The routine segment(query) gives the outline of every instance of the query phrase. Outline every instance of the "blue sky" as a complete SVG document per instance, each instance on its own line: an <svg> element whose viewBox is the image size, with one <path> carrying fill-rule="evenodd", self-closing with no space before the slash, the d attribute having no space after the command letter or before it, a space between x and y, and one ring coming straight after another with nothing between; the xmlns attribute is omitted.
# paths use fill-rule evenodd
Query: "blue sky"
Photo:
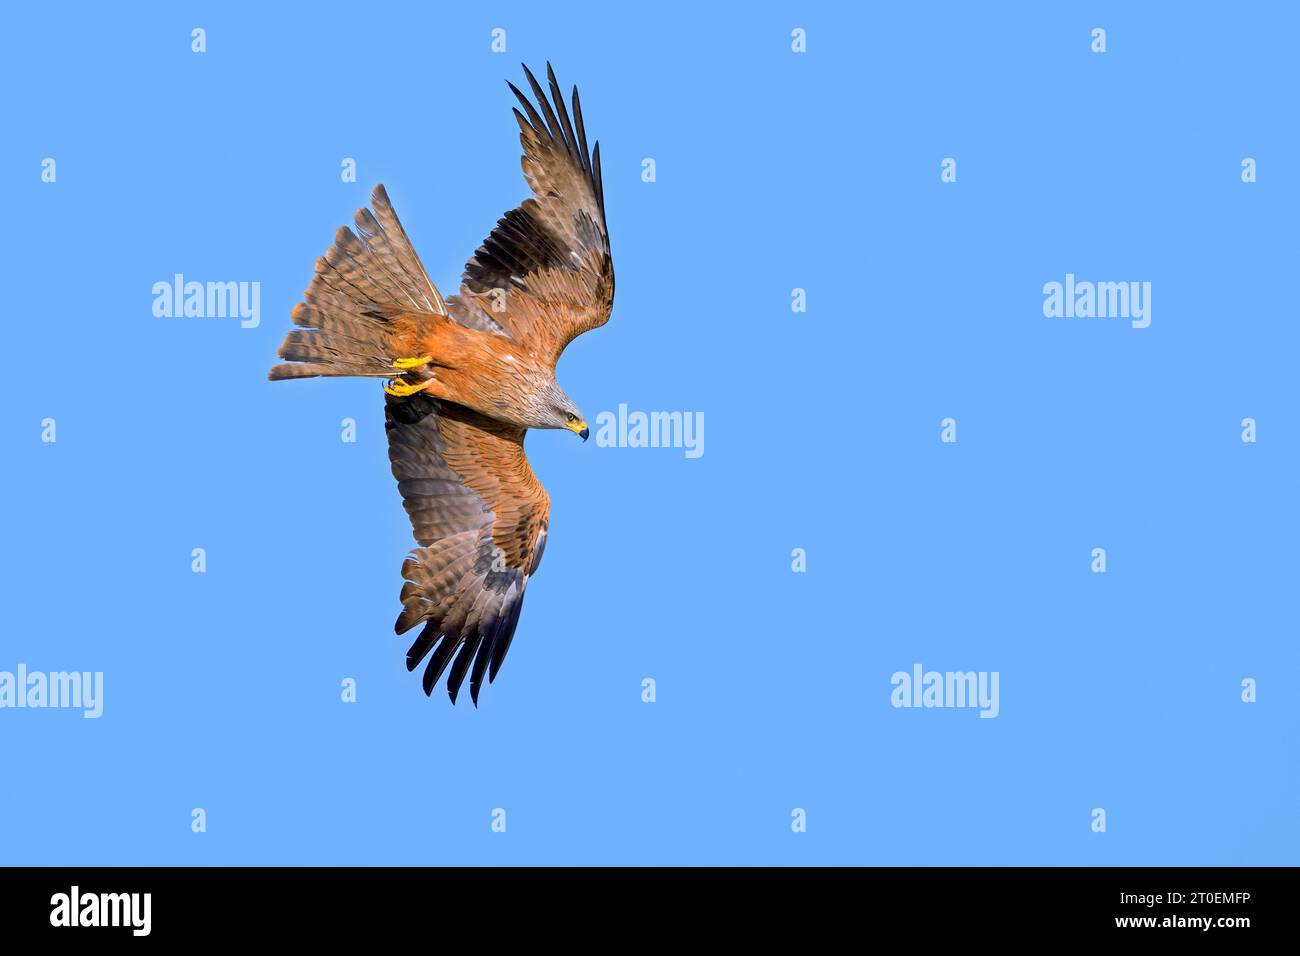
<svg viewBox="0 0 1300 956"><path fill-rule="evenodd" d="M1 670L103 672L103 716L67 709L0 709L0 864L1296 864L1298 855L1297 444L1294 296L1296 11L1193 4L1171 12L1120 4L658 5L566 13L527 5L373 5L149 4L129 18L88 5L8 12L0 35L8 317L0 433L4 448ZM264 381L316 257L380 181L443 292L501 213L525 197L507 80L551 60L564 86L580 84L589 137L600 139L618 289L612 321L569 347L559 379L587 416L628 408L704 414L705 450L584 446L566 432L531 434L527 453L552 498L551 535L508 661L476 709L423 695L391 628L410 531L388 468L379 385L365 381ZM196 281L260 282L260 321L153 316L151 287L179 272ZM1044 316L1044 284L1078 280L1151 283L1151 323ZM923 669L999 674L999 710L891 707L892 674Z"/></svg>

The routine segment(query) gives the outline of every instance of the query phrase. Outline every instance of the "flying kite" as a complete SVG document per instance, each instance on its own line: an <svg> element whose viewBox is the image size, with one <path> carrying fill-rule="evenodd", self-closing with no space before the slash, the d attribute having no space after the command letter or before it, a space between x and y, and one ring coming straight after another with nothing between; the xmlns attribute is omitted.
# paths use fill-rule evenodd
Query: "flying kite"
<svg viewBox="0 0 1300 956"><path fill-rule="evenodd" d="M556 363L575 336L607 323L613 304L614 278L605 215L598 142L589 154L577 88L571 92L572 114L548 63L550 99L526 65L524 71L537 103L508 83L524 110L513 109L521 131L522 169L533 196L505 214L465 266L458 294L444 298L431 282L380 184L355 216L356 231L341 227L292 317L295 324L277 353L287 362L272 367L270 380L326 376L387 378L385 415L391 465L418 545L405 559L397 634L421 627L406 656L409 671L428 658L422 681L427 696L450 664L446 687L454 705L467 673L476 706L484 675L493 682L512 642L529 582L538 569L548 535L549 498L527 461L522 443L528 428L570 429L585 441L590 433L581 413L555 380Z"/></svg>

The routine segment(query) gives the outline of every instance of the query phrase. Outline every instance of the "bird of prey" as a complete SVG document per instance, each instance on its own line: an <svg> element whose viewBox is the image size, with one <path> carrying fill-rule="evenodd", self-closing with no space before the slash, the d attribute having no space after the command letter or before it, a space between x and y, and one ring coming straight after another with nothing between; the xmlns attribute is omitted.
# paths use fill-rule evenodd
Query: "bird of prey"
<svg viewBox="0 0 1300 956"><path fill-rule="evenodd" d="M523 68L536 102L508 83L523 109L513 111L521 131L523 174L533 195L505 214L466 264L457 294L444 298L431 282L380 184L355 216L356 231L341 227L291 318L297 327L286 335L270 380L325 376L359 376L385 379L386 427L391 465L418 545L405 559L397 634L421 628L406 656L409 671L428 659L422 678L427 696L450 665L446 686L454 705L467 673L476 707L484 675L493 682L512 642L529 582L538 569L548 534L549 498L524 456L523 440L529 428L569 429L586 441L589 433L584 417L555 380L556 362L570 340L607 322L613 305L614 277L606 224L598 142L589 153L577 88L571 92L571 113L548 63L549 97L527 66Z"/></svg>

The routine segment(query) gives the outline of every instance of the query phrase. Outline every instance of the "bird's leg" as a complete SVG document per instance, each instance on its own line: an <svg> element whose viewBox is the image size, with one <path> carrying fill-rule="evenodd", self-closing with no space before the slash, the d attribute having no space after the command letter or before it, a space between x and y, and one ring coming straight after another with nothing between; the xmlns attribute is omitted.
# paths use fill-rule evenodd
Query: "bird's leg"
<svg viewBox="0 0 1300 956"><path fill-rule="evenodd" d="M400 378L392 379L385 387L385 392L398 397L406 397L424 391L435 383L435 379L431 377L422 381L414 382L407 382Z"/></svg>
<svg viewBox="0 0 1300 956"><path fill-rule="evenodd" d="M412 382L407 381L402 377L394 378L384 387L387 393L400 397L405 397L426 390L434 381L431 374L420 381ZM405 374L415 373L429 365L433 358L428 354L415 357L408 357L393 359L392 366Z"/></svg>

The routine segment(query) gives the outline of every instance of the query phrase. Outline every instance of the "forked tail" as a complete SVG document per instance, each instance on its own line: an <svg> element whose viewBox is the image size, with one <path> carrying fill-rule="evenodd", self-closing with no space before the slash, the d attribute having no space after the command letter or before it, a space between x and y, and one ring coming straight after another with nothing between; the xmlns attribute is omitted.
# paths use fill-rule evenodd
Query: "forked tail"
<svg viewBox="0 0 1300 956"><path fill-rule="evenodd" d="M287 362L274 366L268 375L271 380L321 376L393 377L395 353L394 339L420 315L448 316L446 304L426 273L390 203L383 185L374 188L370 208L359 209L355 216L356 233L346 226L338 229L333 246L316 263L316 273L301 302L293 309L292 320L299 328L289 332L277 354Z"/></svg>

